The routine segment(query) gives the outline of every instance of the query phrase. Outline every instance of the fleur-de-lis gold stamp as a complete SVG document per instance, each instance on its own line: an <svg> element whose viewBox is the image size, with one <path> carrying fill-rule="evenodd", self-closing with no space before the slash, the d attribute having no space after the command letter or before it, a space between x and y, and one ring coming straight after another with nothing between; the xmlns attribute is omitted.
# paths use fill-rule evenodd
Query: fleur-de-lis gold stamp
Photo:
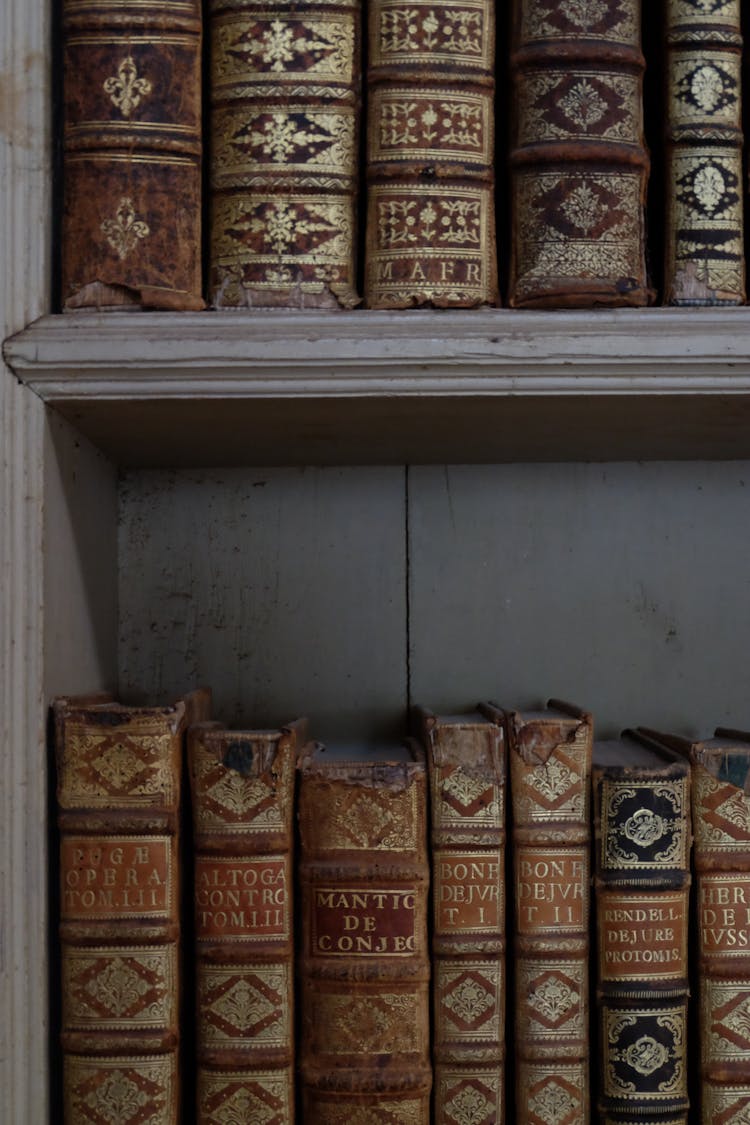
<svg viewBox="0 0 750 1125"><path fill-rule="evenodd" d="M129 117L133 110L137 108L142 99L146 98L152 91L152 85L148 79L138 76L137 68L132 57L128 55L120 64L116 76L111 76L104 81L103 87L113 103L120 111L125 118Z"/></svg>
<svg viewBox="0 0 750 1125"><path fill-rule="evenodd" d="M117 254L122 262L137 245L139 241L147 237L151 232L146 222L137 218L132 201L129 197L122 197L114 218L104 220L101 225L101 229L106 238L108 243Z"/></svg>

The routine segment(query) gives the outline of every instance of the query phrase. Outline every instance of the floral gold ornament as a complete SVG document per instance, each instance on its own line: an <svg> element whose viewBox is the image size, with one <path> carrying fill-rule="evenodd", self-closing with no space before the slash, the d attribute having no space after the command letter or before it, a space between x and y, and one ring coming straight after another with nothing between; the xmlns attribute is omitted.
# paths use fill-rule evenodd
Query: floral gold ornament
<svg viewBox="0 0 750 1125"><path fill-rule="evenodd" d="M112 102L125 118L129 118L131 114L152 91L152 83L147 79L139 75L132 56L127 56L119 65L117 75L108 77L103 83L103 87Z"/></svg>
<svg viewBox="0 0 750 1125"><path fill-rule="evenodd" d="M120 201L114 218L105 219L101 224L101 230L110 246L115 252L120 260L124 261L138 245L140 241L146 239L151 233L149 226L144 220L137 218L132 201L129 197L122 197Z"/></svg>

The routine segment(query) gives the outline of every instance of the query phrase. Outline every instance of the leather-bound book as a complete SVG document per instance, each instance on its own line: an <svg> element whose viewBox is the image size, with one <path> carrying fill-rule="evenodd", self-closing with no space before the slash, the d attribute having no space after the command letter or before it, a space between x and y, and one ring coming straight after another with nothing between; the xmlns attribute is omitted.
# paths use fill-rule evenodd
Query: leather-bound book
<svg viewBox="0 0 750 1125"><path fill-rule="evenodd" d="M741 94L742 43L739 0L720 0L706 5L705 0L667 0L667 124L665 305L733 305L745 303L743 212L744 186L742 163Z"/></svg>
<svg viewBox="0 0 750 1125"><path fill-rule="evenodd" d="M508 303L515 307L643 306L650 299L645 260L645 203L649 162L643 135L642 87L644 63L641 47L640 0L513 0L512 65L514 100L510 159L513 225Z"/></svg>
<svg viewBox="0 0 750 1125"><path fill-rule="evenodd" d="M201 690L168 707L130 707L106 699L60 698L53 702L57 767L57 815L60 834L60 920L64 1121L69 1125L100 1125L103 1121L143 1125L177 1125L180 1120L179 1012L180 1004L180 873L178 855L178 826L185 731L190 722L208 718L209 693Z"/></svg>
<svg viewBox="0 0 750 1125"><path fill-rule="evenodd" d="M350 308L359 302L356 286L356 230L361 69L360 50L361 0L209 0L211 46L210 69L210 302L217 308L291 307Z"/></svg>
<svg viewBox="0 0 750 1125"><path fill-rule="evenodd" d="M690 767L685 759L628 730L620 738L594 743L592 775L595 841L594 883L597 937L598 1107L602 1120L686 1125L688 1118L688 934L690 867Z"/></svg>
<svg viewBox="0 0 750 1125"><path fill-rule="evenodd" d="M505 790L506 760L502 715L495 721L482 711L460 715L437 715L421 707L414 712L426 753L431 799L432 881L432 917L434 1125L465 1125L467 1120L502 1125L504 1116L505 1006Z"/></svg>
<svg viewBox="0 0 750 1125"><path fill-rule="evenodd" d="M396 0L372 0L369 10L368 58L367 187L365 302L371 308L391 309L423 306L466 307L498 303L493 176L494 140L493 98L494 94L495 22L492 0L421 1L405 6Z"/></svg>
<svg viewBox="0 0 750 1125"><path fill-rule="evenodd" d="M429 1125L431 1080L429 1006L430 963L427 930L429 871L427 852L427 801L425 764L415 744L412 754L402 755L398 747L386 760L345 761L328 759L324 751L301 766L299 802L300 861L298 870L302 928L299 967L301 1114L306 1125Z"/></svg>
<svg viewBox="0 0 750 1125"><path fill-rule="evenodd" d="M704 1125L734 1125L750 1120L750 908L750 732L717 727L714 737L693 740L651 731L645 732L686 756L692 767L693 858L696 884L695 971L699 995L697 1017L700 1046L700 1119Z"/></svg>
<svg viewBox="0 0 750 1125"><path fill-rule="evenodd" d="M586 1125L589 1119L589 1025L590 771L593 728L592 715L568 704L553 700L542 711L506 711L512 823L512 865L514 876L513 964L514 976L515 1122L519 1125L545 1125L554 1120L570 1125Z"/></svg>
<svg viewBox="0 0 750 1125"><path fill-rule="evenodd" d="M63 0L63 205L61 261L61 302L64 308L131 306L170 309L203 309L201 239L201 5L199 0L171 0L161 5L135 0Z"/></svg>
<svg viewBox="0 0 750 1125"><path fill-rule="evenodd" d="M196 1125L251 1121L256 1125L291 1125L294 1119L294 1034L293 819L296 763L306 739L306 721L299 720L280 729L231 731L214 722L193 726L188 733L188 753L193 813L197 1072Z"/></svg>

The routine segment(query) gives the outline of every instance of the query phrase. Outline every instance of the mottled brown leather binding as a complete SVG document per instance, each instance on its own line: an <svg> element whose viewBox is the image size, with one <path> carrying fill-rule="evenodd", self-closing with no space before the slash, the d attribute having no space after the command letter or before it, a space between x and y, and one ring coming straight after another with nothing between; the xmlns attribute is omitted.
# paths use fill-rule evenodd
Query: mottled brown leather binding
<svg viewBox="0 0 750 1125"><path fill-rule="evenodd" d="M211 80L210 302L217 308L275 306L321 308L351 308L360 302L356 289L356 210L360 82L360 0L273 0L210 0Z"/></svg>
<svg viewBox="0 0 750 1125"><path fill-rule="evenodd" d="M667 49L668 113L666 143L668 160L666 181L667 203L664 304L678 305L720 305L745 303L743 212L744 186L742 164L741 95L742 43L739 0L719 0L707 5L704 0L667 0Z"/></svg>
<svg viewBox="0 0 750 1125"><path fill-rule="evenodd" d="M209 694L201 689L169 707L128 707L113 701L63 698L53 701L57 766L57 812L60 835L60 935L62 967L62 1024L64 1120L70 1125L93 1125L113 1121L144 1125L177 1125L179 1119L180 876L178 854L178 828L184 737L188 723L208 718Z"/></svg>
<svg viewBox="0 0 750 1125"><path fill-rule="evenodd" d="M414 713L426 752L431 797L433 1006L434 1125L466 1125L467 1120L501 1125L504 1120L505 998L505 779L506 767L503 716L478 712L458 716L438 715L419 707Z"/></svg>
<svg viewBox="0 0 750 1125"><path fill-rule="evenodd" d="M515 1060L516 1084L515 1122L519 1125L547 1125L551 1121L564 1121L566 1125L587 1125L589 1118L589 1055L588 1012L590 861L590 771L593 729L591 714L552 699L544 711L506 711L512 821L512 848L514 879Z"/></svg>
<svg viewBox="0 0 750 1125"><path fill-rule="evenodd" d="M514 307L642 306L649 300L645 260L645 199L649 162L643 140L642 83L644 61L640 46L640 0L514 0L512 67L515 94L512 129L511 176L513 224L509 302Z"/></svg>
<svg viewBox="0 0 750 1125"><path fill-rule="evenodd" d="M299 967L301 1105L304 1125L339 1125L376 1120L381 1125L428 1125L431 1081L429 1015L429 953L427 931L428 886L426 774L423 760L326 761L324 753L302 764L299 803L300 855L299 878L302 936Z"/></svg>
<svg viewBox="0 0 750 1125"><path fill-rule="evenodd" d="M277 730L230 731L212 722L191 727L187 737L193 811L196 1003L197 1065L196 1125L217 1125L251 1119L255 1125L293 1124L294 1118L294 949L292 865L295 767L306 736L306 721L300 720Z"/></svg>
<svg viewBox="0 0 750 1125"><path fill-rule="evenodd" d="M469 307L498 302L493 179L495 18L492 0L422 0L405 6L397 0L372 0L369 11L368 108L367 143L368 201L366 223L365 302L370 308Z"/></svg>
<svg viewBox="0 0 750 1125"><path fill-rule="evenodd" d="M684 759L634 732L626 731L620 738L594 743L592 774L594 825L594 881L596 905L598 1050L596 1056L599 1113L609 1121L636 1121L641 1125L655 1125L666 1120L688 1125L688 931L690 872L690 767Z"/></svg>
<svg viewBox="0 0 750 1125"><path fill-rule="evenodd" d="M162 4L130 0L63 0L63 75L64 97L62 250L61 254L62 304L65 309L92 307L204 308L201 292L201 9L200 0L166 0Z"/></svg>
<svg viewBox="0 0 750 1125"><path fill-rule="evenodd" d="M693 853L697 895L696 955L699 996L696 1016L699 1028L701 1122L705 1125L733 1125L750 1119L750 901L750 732L717 727L714 738L692 740L649 730L643 731L689 758L692 771L692 812L695 837Z"/></svg>

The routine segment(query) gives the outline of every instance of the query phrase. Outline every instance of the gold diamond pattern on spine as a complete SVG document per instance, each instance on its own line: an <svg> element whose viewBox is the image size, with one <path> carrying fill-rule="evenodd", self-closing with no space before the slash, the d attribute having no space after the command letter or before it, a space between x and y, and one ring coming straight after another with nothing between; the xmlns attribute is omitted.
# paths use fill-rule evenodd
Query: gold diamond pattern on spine
<svg viewBox="0 0 750 1125"><path fill-rule="evenodd" d="M665 280L665 305L733 305L745 303L744 226L741 111L741 67L740 0L705 5L698 0L669 0L667 33L668 91Z"/></svg>
<svg viewBox="0 0 750 1125"><path fill-rule="evenodd" d="M213 0L210 5L212 36L211 67L211 301L218 307L286 306L291 307L348 307L355 306L357 149L360 73L359 69L360 9L358 0L334 5L321 0L267 4Z"/></svg>
<svg viewBox="0 0 750 1125"><path fill-rule="evenodd" d="M702 1125L745 1125L750 1118L750 1085L716 1085L707 1079L701 1088L702 1100L702 1110L701 1119Z"/></svg>
<svg viewBox="0 0 750 1125"><path fill-rule="evenodd" d="M66 1120L81 1125L177 1125L177 1070L175 1057L170 1055L127 1058L92 1058L70 1055L66 1059L63 1094Z"/></svg>
<svg viewBox="0 0 750 1125"><path fill-rule="evenodd" d="M214 1071L200 1070L198 1078L197 1095L198 1119L217 1125L246 1125L249 1121L256 1125L280 1125L293 1121L294 1101L291 1076L277 1071L256 1071L250 1076L244 1071L218 1070Z"/></svg>
<svg viewBox="0 0 750 1125"><path fill-rule="evenodd" d="M135 1031L139 1029L157 1029L177 1026L177 952L175 947L129 947L125 948L64 948L62 955L63 1024L67 1029Z"/></svg>
<svg viewBox="0 0 750 1125"><path fill-rule="evenodd" d="M588 1069L585 1065L556 1062L554 1066L536 1065L521 1062L518 1067L517 1087L526 1092L522 1119L532 1125L570 1125L589 1121Z"/></svg>
<svg viewBox="0 0 750 1125"><path fill-rule="evenodd" d="M481 1068L477 1067L455 1068L445 1065L437 1065L435 1075L436 1103L442 1116L441 1120L447 1125L492 1125L502 1121L504 1112L503 1097L503 1072L497 1067Z"/></svg>
<svg viewBox="0 0 750 1125"><path fill-rule="evenodd" d="M197 1028L201 1048L246 1048L287 1050L291 1038L292 989L290 966L285 963L226 966L203 963L198 969L198 1004L202 1017Z"/></svg>

